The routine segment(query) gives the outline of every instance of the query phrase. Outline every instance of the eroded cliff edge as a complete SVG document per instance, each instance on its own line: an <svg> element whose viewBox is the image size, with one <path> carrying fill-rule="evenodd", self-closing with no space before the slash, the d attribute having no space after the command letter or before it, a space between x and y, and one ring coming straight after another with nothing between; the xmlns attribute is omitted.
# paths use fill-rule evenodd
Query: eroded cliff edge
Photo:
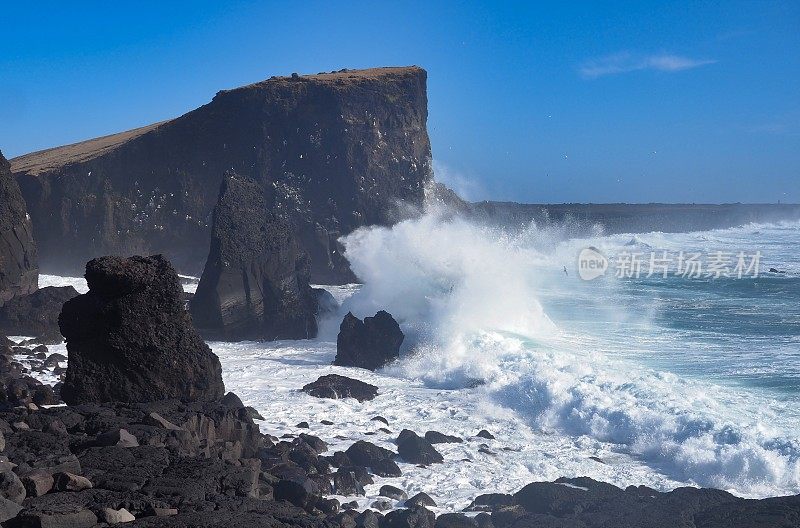
<svg viewBox="0 0 800 528"><path fill-rule="evenodd" d="M279 77L219 93L208 104L175 119L118 134L21 156L10 161L32 216L43 269L61 273L78 271L88 259L103 254L165 254L183 271L199 273L208 254L211 218L223 174L230 169L265 186L270 209L294 227L312 263L312 279L317 282L340 282L353 279L335 240L362 225L390 223L399 217L398 202L411 207L422 204L425 185L432 179L430 143L426 127L427 116L426 71L418 67L395 67L302 76Z"/></svg>
<svg viewBox="0 0 800 528"><path fill-rule="evenodd" d="M0 306L12 298L34 292L38 286L38 263L37 250L32 233L32 223L26 209L26 204L14 179L11 175L9 164L0 151Z"/></svg>

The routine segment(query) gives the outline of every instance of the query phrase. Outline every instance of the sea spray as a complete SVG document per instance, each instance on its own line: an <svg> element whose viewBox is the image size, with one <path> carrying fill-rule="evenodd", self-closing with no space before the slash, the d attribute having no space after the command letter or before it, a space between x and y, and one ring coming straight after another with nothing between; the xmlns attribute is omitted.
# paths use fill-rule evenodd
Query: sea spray
<svg viewBox="0 0 800 528"><path fill-rule="evenodd" d="M705 486L718 487L753 496L800 492L800 446L795 432L769 426L770 419L751 393L686 379L627 360L609 352L623 347L635 348L641 339L657 335L651 327L656 307L626 309L627 286L610 278L590 285L571 275L574 255L582 244L593 243L607 250L627 246L632 237L624 235L599 239L559 240L559 229L531 227L513 232L441 214L433 213L392 226L360 229L344 239L346 256L365 285L342 306L362 317L383 308L394 314L409 337L402 361L386 370L393 375L423 380L429 387L460 388L477 385L485 397L516 412L521 419L538 431L590 438L612 444L616 451L640 459L669 478ZM539 300L542 292L552 297L582 301L567 303L568 309L603 314L602 321L609 326L622 325L623 332L597 328L604 335L627 343L609 342L554 323ZM642 244L659 237L643 236L636 241Z"/></svg>

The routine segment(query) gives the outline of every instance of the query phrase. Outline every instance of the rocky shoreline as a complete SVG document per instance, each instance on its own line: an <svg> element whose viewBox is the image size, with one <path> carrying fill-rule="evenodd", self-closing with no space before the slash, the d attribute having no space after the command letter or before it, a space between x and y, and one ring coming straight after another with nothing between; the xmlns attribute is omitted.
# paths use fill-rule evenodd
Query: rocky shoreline
<svg viewBox="0 0 800 528"><path fill-rule="evenodd" d="M167 365L141 373L129 366L113 376L90 377L83 362L64 370L64 358L49 354L45 345L30 344L6 346L2 373L8 396L1 414L0 503L3 526L89 527L125 523L135 526L280 526L370 528L668 527L710 527L797 526L800 521L800 496L748 500L714 489L681 488L665 493L639 485L623 489L584 477L532 483L512 495L487 490L462 512L437 509L435 489L409 497L405 489L385 484L366 510L353 500L364 495L364 487L402 474L406 464L435 467L445 460L436 445L465 441L484 451L500 432L479 431L470 439L434 431L410 431L377 415L374 420L383 435L395 438L393 450L360 439L344 450L331 452L326 441L326 424L297 423L303 433L262 434L254 419L264 420L255 409L245 407L235 394L216 392L205 401L185 386L178 398L162 399L156 389L183 369L170 372ZM138 355L169 349L176 360L189 351L174 344L148 347L153 335L175 335L163 329L186 325L179 280L167 261L159 257L99 259L88 264L89 293L71 299L62 312L62 330L66 330L70 360L89 354L100 364L109 359L84 345L88 334L121 350L133 346ZM315 397L373 399L380 388L342 376L325 376L301 389ZM45 371L83 387L80 405L55 406L61 390L13 390L16 381L28 378L34 386L36 374ZM109 322L78 332L67 328L83 314L78 309L100 310ZM137 381L124 384L141 400L156 394L154 401L121 401L120 393L102 389L110 383L116 386L124 373ZM349 348L367 337L354 335L354 325L343 325ZM193 374L214 380L220 375L212 366ZM26 351L31 359L26 367L14 359ZM388 333L389 340L396 345L399 338Z"/></svg>

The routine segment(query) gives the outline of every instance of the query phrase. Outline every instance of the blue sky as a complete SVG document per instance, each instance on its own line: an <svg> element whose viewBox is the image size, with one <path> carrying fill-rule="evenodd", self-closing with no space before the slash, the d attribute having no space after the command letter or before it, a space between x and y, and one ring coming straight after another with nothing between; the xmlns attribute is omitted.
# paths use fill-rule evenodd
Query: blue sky
<svg viewBox="0 0 800 528"><path fill-rule="evenodd" d="M209 101L215 92L280 74L387 65L419 64L429 71L429 128L437 170L442 178L471 199L496 199L532 202L800 202L800 2L590 2L584 3L406 2L194 2L5 2L0 50L0 149L8 156L124 130L179 115Z"/></svg>

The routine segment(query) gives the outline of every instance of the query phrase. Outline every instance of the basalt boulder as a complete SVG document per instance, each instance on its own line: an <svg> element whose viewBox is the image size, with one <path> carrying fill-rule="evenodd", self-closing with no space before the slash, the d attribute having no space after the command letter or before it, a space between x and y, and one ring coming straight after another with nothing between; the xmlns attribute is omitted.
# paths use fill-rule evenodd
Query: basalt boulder
<svg viewBox="0 0 800 528"><path fill-rule="evenodd" d="M65 382L61 390L62 399L69 404L115 401L124 402L142 402L174 398L186 401L209 401L221 398L224 393L220 363L192 326L191 318L184 308L179 278L169 261L161 255L146 257L101 257L87 263L85 275L90 291L66 302L59 318L60 329L67 341L68 363Z"/></svg>
<svg viewBox="0 0 800 528"><path fill-rule="evenodd" d="M38 264L37 247L33 238L33 228L26 204L16 181L11 174L9 163L0 151L0 306L13 297L30 293L38 288Z"/></svg>
<svg viewBox="0 0 800 528"><path fill-rule="evenodd" d="M358 380L334 374L322 376L315 381L304 386L302 390L312 396L320 398L329 398L334 399L349 398L353 398L360 402L371 400L377 397L378 387Z"/></svg>
<svg viewBox="0 0 800 528"><path fill-rule="evenodd" d="M59 287L50 286L37 290L33 293L13 298L0 307L0 332L9 335L15 335L34 336L49 342L61 342L61 336L58 324L59 315L65 302L80 294L71 286Z"/></svg>
<svg viewBox="0 0 800 528"><path fill-rule="evenodd" d="M195 295L189 305L196 326L208 337L227 340L264 340L313 338L317 333L318 294L309 286L309 260L290 226L267 208L263 187L251 179L231 172L226 175L220 190L219 200L214 210L211 246L207 262Z"/></svg>
<svg viewBox="0 0 800 528"><path fill-rule="evenodd" d="M334 365L365 368L371 370L375 370L398 358L404 336L398 324L390 314L384 311L380 311L373 317L366 317L362 322L350 312L345 316L341 324L337 340L337 353L334 361Z"/></svg>

